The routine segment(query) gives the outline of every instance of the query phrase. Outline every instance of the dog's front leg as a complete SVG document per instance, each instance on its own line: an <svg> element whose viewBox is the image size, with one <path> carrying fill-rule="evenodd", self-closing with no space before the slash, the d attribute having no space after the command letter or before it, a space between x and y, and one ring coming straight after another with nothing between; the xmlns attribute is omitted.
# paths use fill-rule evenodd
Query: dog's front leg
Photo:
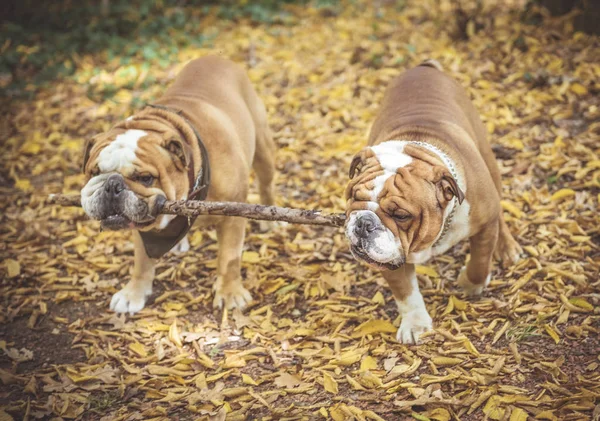
<svg viewBox="0 0 600 421"><path fill-rule="evenodd" d="M485 287L489 284L491 277L492 258L497 241L499 232L499 222L496 220L490 222L479 232L470 238L470 251L471 257L465 268L462 269L458 278L458 283L465 291L466 295L480 295Z"/></svg>
<svg viewBox="0 0 600 421"><path fill-rule="evenodd" d="M155 274L155 270L154 261L146 253L143 242L138 231L133 231L134 251L134 265L132 279L120 291L113 295L110 304L110 309L120 313L128 313L132 314L137 312L144 308L147 298L152 294L152 285Z"/></svg>
<svg viewBox="0 0 600 421"><path fill-rule="evenodd" d="M426 309L424 301L419 289L418 282L416 276L414 264L405 264L401 268L391 271L383 271L382 274L388 283L395 298L399 312L402 318L401 323L396 337L399 342L406 344L417 344L420 335L432 329L432 320Z"/></svg>
<svg viewBox="0 0 600 421"><path fill-rule="evenodd" d="M235 308L243 309L252 299L251 294L243 287L241 276L241 261L243 245L244 241L246 220L242 218L237 218L224 218L217 226L218 249L217 276L217 280L213 287L214 295L213 306L220 308L224 307L228 309Z"/></svg>

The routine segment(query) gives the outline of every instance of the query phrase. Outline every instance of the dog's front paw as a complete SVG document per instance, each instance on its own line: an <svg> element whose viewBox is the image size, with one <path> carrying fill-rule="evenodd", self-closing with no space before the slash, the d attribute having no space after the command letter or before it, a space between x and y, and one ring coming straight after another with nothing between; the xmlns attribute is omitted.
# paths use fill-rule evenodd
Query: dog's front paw
<svg viewBox="0 0 600 421"><path fill-rule="evenodd" d="M457 283L464 291L467 296L476 296L481 295L486 286L490 283L491 278L491 274L489 274L483 283L477 284L474 283L469 280L466 269L467 268L463 267L460 273L458 278Z"/></svg>
<svg viewBox="0 0 600 421"><path fill-rule="evenodd" d="M416 310L402 316L402 320L396 336L397 341L404 344L417 344L421 335L433 329L432 320L426 310Z"/></svg>
<svg viewBox="0 0 600 421"><path fill-rule="evenodd" d="M118 292L113 295L110 304L110 309L118 313L128 313L133 314L143 309L147 299L152 293L152 286L148 287L144 285L139 285L133 282L130 282Z"/></svg>
<svg viewBox="0 0 600 421"><path fill-rule="evenodd" d="M187 234L183 239L178 242L170 251L177 255L187 252L190 248L190 244L189 242Z"/></svg>
<svg viewBox="0 0 600 421"><path fill-rule="evenodd" d="M236 308L243 309L252 301L252 297L249 291L243 287L241 279L239 279L225 283L220 275L213 287L214 294L213 307L221 309L223 308L230 309Z"/></svg>

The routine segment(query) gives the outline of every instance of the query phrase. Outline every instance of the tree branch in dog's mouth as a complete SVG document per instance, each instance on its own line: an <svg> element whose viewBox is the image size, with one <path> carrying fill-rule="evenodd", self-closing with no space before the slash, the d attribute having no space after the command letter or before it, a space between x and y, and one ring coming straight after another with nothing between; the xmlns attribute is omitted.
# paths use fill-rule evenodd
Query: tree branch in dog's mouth
<svg viewBox="0 0 600 421"><path fill-rule="evenodd" d="M287 223L343 227L346 218L344 213L326 213L316 210L310 210L234 202L186 201L166 201L155 209L155 216L162 214L180 215L190 217L205 215L231 216L257 220L289 222ZM81 206L81 200L79 195L69 195L55 194L48 197L47 203L63 206ZM103 220L102 227L108 229L121 229L136 228L128 226L133 222L120 215L113 215ZM120 227L127 222L128 227ZM136 224L145 224L141 222Z"/></svg>

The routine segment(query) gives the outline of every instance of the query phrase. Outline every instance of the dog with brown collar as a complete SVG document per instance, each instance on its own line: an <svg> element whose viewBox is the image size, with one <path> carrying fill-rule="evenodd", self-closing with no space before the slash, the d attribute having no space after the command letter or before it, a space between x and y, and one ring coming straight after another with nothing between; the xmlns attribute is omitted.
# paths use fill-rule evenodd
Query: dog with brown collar
<svg viewBox="0 0 600 421"><path fill-rule="evenodd" d="M142 309L151 293L155 270L155 260L179 244L187 248L186 235L193 222L183 216L157 215L156 211L165 200L187 199L242 202L247 199L250 171L254 167L258 180L262 204L274 204L273 190L275 146L268 126L265 107L255 92L245 72L231 61L217 57L204 57L188 63L159 100L89 141L85 148L83 168L88 180L81 192L82 207L90 218L100 220L104 229L133 229L134 265L131 280L111 298L110 308L117 312L135 313ZM216 225L218 242L217 279L213 286L215 307L243 308L252 300L251 295L243 286L241 278L241 261L246 221L242 218L200 216L196 224L200 226Z"/></svg>
<svg viewBox="0 0 600 421"><path fill-rule="evenodd" d="M346 190L347 205L345 230L353 256L380 270L393 292L402 319L396 340L408 344L417 343L420 335L432 329L432 321L418 287L415 266L447 251L464 238L470 241L470 259L459 275L458 282L467 294L479 295L490 281L493 255L508 265L518 261L521 250L505 223L500 203L502 191L501 176L492 150L486 138L486 130L465 91L457 82L443 72L438 62L429 60L395 78L386 92L377 117L370 131L368 146L354 157L349 171L350 181Z"/></svg>

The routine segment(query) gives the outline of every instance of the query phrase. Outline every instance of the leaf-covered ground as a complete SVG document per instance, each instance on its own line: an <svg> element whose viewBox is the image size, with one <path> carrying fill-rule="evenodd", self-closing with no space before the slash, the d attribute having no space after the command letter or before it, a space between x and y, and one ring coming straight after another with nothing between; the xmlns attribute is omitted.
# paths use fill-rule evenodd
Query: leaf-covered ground
<svg viewBox="0 0 600 421"><path fill-rule="evenodd" d="M599 280L600 108L600 39L572 31L570 18L550 18L535 10L524 11L522 2L485 2L481 10L452 11L446 2L349 2L290 6L271 24L242 19L222 20L208 9L184 8L188 23L170 33L174 37L208 37L214 41L201 48L192 43L174 50L166 66L147 65L143 53L125 61L101 51L75 56L75 74L41 88L31 87L32 101L3 99L0 222L0 390L0 419L190 419L477 420L585 420L600 416L600 284ZM437 329L419 346L403 346L393 340L399 322L392 296L379 275L351 258L341 230L288 225L262 235L249 223L242 273L256 300L246 312L221 313L210 308L217 247L214 231L193 232L190 253L164 257L158 267L154 294L147 308L135 316L118 316L108 310L109 297L127 280L134 259L128 233L103 232L78 209L46 206L43 200L48 193L74 193L84 185L79 166L84 140L127 116L162 92L187 60L207 54L221 54L243 64L268 108L270 121L278 146L278 205L342 211L347 169L352 155L362 147L386 85L396 74L426 58L435 58L468 89L485 122L504 177L504 209L511 228L526 251L523 261L508 270L495 269L490 287L480 299L466 299L454 284L469 249L465 242L418 270L421 289Z"/></svg>

